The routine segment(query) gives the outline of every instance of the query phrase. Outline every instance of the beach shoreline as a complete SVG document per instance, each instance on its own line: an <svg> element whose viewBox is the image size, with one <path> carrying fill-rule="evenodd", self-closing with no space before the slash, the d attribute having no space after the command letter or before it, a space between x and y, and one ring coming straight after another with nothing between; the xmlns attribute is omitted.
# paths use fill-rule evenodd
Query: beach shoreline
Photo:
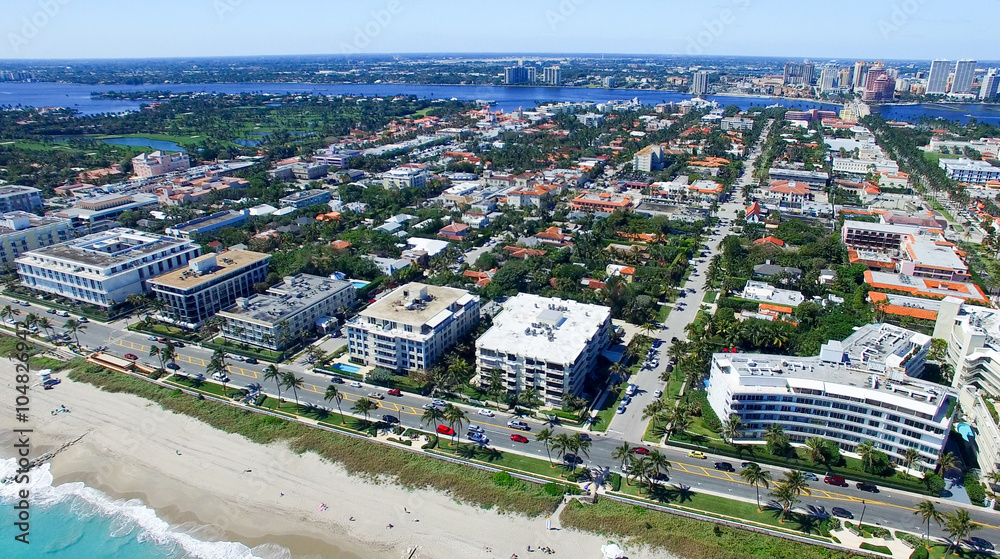
<svg viewBox="0 0 1000 559"><path fill-rule="evenodd" d="M279 444L261 445L213 428L190 417L168 412L151 402L133 395L106 393L93 386L66 380L51 392L33 388L34 457L85 434L82 440L59 453L50 462L55 485L79 481L116 499L138 499L172 525L206 541L238 541L251 548L267 544L284 546L293 558L394 559L399 557L426 558L445 559L456 558L508 559L514 552L523 558L527 548L549 547L556 551L551 557L598 558L605 537L568 530L546 530L545 518L529 518L460 504L443 492L400 488L385 480L364 480L312 453L296 454ZM635 550L630 558L663 557L663 553ZM0 445L6 453L11 446L7 429L0 437ZM49 414L63 404L72 412ZM11 409L0 410L4 421L13 416ZM0 363L0 372L13 365Z"/></svg>

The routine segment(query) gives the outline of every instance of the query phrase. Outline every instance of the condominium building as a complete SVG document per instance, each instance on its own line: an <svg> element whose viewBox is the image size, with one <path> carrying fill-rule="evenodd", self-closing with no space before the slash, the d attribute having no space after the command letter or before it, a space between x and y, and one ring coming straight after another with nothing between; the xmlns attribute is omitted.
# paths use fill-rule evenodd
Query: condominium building
<svg viewBox="0 0 1000 559"><path fill-rule="evenodd" d="M127 295L145 293L149 279L183 266L200 254L200 247L191 241L122 228L118 228L90 235L63 243L28 251L15 261L23 285L32 289L65 297L85 303L107 308L125 301Z"/></svg>
<svg viewBox="0 0 1000 559"><path fill-rule="evenodd" d="M241 225L247 221L249 217L249 210L237 210L225 211L195 219L176 225L165 230L166 234L176 237L190 239L202 234L226 227L235 227Z"/></svg>
<svg viewBox="0 0 1000 559"><path fill-rule="evenodd" d="M694 72L691 84L690 93L694 95L703 95L708 93L710 77L710 73L708 71L701 70Z"/></svg>
<svg viewBox="0 0 1000 559"><path fill-rule="evenodd" d="M187 269L179 268L148 281L151 292L159 299L167 303L167 309L159 314L161 319L189 329L196 329L206 320L222 310L233 306L238 298L252 295L254 284L265 281L268 270L269 254L240 250L231 250L216 254L204 255L189 261Z"/></svg>
<svg viewBox="0 0 1000 559"><path fill-rule="evenodd" d="M332 317L339 312L353 306L356 300L356 289L354 283L305 274L286 277L279 283L268 289L266 293L237 298L234 306L217 313L223 320L222 334L225 339L278 351L294 345L306 335L314 331L324 332L336 322Z"/></svg>
<svg viewBox="0 0 1000 559"><path fill-rule="evenodd" d="M67 241L75 236L72 224L69 220L56 217L41 217L27 212L15 211L4 213L0 219L0 263L5 267L11 267L14 260L24 253L29 251Z"/></svg>
<svg viewBox="0 0 1000 559"><path fill-rule="evenodd" d="M596 193L584 192L570 202L570 208L574 210L591 212L600 211L606 212L625 211L631 210L632 206L632 202L631 197L604 192Z"/></svg>
<svg viewBox="0 0 1000 559"><path fill-rule="evenodd" d="M845 340L824 343L818 356L798 357L779 355L718 353L713 355L707 398L718 418L739 417L743 425L740 442L762 441L767 429L774 424L781 426L793 444L801 444L813 436L834 442L845 452L854 453L862 442L871 441L896 464L903 464L905 452L912 447L919 452L919 460L911 467L921 470L933 469L943 449L951 426L957 394L951 389L916 378L923 368L932 337L887 324L871 324L858 329Z"/></svg>
<svg viewBox="0 0 1000 559"><path fill-rule="evenodd" d="M855 92L864 90L866 82L867 73L870 67L869 63L862 61L856 61L854 66L852 88Z"/></svg>
<svg viewBox="0 0 1000 559"><path fill-rule="evenodd" d="M947 93L948 80L951 69L951 62L948 60L933 60L931 64L930 71L928 77L926 92L927 95L942 95Z"/></svg>
<svg viewBox="0 0 1000 559"><path fill-rule="evenodd" d="M328 190L316 189L299 191L278 200L282 207L304 208L315 205L325 204L332 199L332 193Z"/></svg>
<svg viewBox="0 0 1000 559"><path fill-rule="evenodd" d="M549 85L561 85L562 81L562 76L561 67L557 65L557 66L548 67L544 68L544 82Z"/></svg>
<svg viewBox="0 0 1000 559"><path fill-rule="evenodd" d="M0 187L0 213L4 213L16 211L33 212L44 205L40 190L32 187L17 185L7 185Z"/></svg>
<svg viewBox="0 0 1000 559"><path fill-rule="evenodd" d="M595 368L598 356L610 345L612 327L610 309L606 307L522 293L503 303L503 311L494 318L491 328L476 341L477 371L481 385L488 385L492 371L501 371L506 390L519 393L528 389L536 389L546 405L561 406L564 394L580 395L583 391L586 378Z"/></svg>
<svg viewBox="0 0 1000 559"><path fill-rule="evenodd" d="M987 72L983 79L979 94L979 100L990 100L996 98L999 90L1000 90L1000 73L997 68L990 68Z"/></svg>
<svg viewBox="0 0 1000 559"><path fill-rule="evenodd" d="M403 165L387 172L383 174L383 183L386 188L393 188L397 189L410 188L422 188L426 187L427 175L426 171L423 167Z"/></svg>
<svg viewBox="0 0 1000 559"><path fill-rule="evenodd" d="M464 290L410 282L370 305L347 325L349 354L352 362L399 371L414 371L427 369L443 356L446 351L476 327L480 317L480 297Z"/></svg>
<svg viewBox="0 0 1000 559"><path fill-rule="evenodd" d="M975 74L977 64L976 60L965 59L957 61L952 82L951 91L952 94L970 94Z"/></svg>
<svg viewBox="0 0 1000 559"><path fill-rule="evenodd" d="M532 66L523 66L520 62L518 66L510 67L505 68L505 84L510 85L527 84L531 84L535 83L536 75L536 68Z"/></svg>
<svg viewBox="0 0 1000 559"><path fill-rule="evenodd" d="M633 162L634 171L645 172L651 172L658 171L663 169L665 153L663 147L654 143L643 148L635 154Z"/></svg>
<svg viewBox="0 0 1000 559"><path fill-rule="evenodd" d="M897 254L901 251L905 239L918 232L919 228L911 226L864 222L853 220L845 220L841 232L842 242L850 248L882 251Z"/></svg>
<svg viewBox="0 0 1000 559"><path fill-rule="evenodd" d="M173 172L184 171L190 169L190 161L188 155L182 152L174 153L166 153L159 151L155 151L150 153L144 153L132 158L133 174L139 178L146 178Z"/></svg>
<svg viewBox="0 0 1000 559"><path fill-rule="evenodd" d="M996 167L985 161L962 158L953 159L941 158L938 166L945 170L947 175L953 180L974 184L984 184L990 181L1000 180L1000 167Z"/></svg>
<svg viewBox="0 0 1000 559"><path fill-rule="evenodd" d="M839 68L833 64L826 64L821 70L820 77L818 83L819 90L824 93L829 93L836 89L838 82Z"/></svg>
<svg viewBox="0 0 1000 559"><path fill-rule="evenodd" d="M803 85L807 86L813 83L814 64L809 62L800 63L792 62L786 62L784 66L783 81L784 85Z"/></svg>

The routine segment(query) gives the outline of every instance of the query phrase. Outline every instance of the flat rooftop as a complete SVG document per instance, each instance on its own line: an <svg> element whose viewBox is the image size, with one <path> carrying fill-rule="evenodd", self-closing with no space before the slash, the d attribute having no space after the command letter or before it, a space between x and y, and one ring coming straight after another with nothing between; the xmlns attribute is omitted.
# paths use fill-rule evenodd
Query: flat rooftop
<svg viewBox="0 0 1000 559"><path fill-rule="evenodd" d="M946 245L940 245L934 242L926 241L921 241L908 244L906 249L913 261L918 264L963 271L967 271L968 267L952 246Z"/></svg>
<svg viewBox="0 0 1000 559"><path fill-rule="evenodd" d="M325 193L330 194L330 191L319 189L311 189L313 190L298 191L282 198L279 200L286 201L297 201L323 195Z"/></svg>
<svg viewBox="0 0 1000 559"><path fill-rule="evenodd" d="M0 235L12 233L19 231L24 231L30 228L39 227L62 222L69 224L69 220L64 218L48 216L39 216L28 212L20 211L6 212L0 216ZM25 219L29 222L27 227L21 227L18 222ZM16 228L9 227L14 224Z"/></svg>
<svg viewBox="0 0 1000 559"><path fill-rule="evenodd" d="M906 292L915 295L931 296L940 298L951 296L983 302L989 300L975 283L936 280L928 278L910 276L901 274L873 271L865 271L865 282L877 289L889 289Z"/></svg>
<svg viewBox="0 0 1000 559"><path fill-rule="evenodd" d="M213 280L226 276L250 265L271 258L270 254L256 252L244 250L231 250L216 254L207 254L191 260L187 268L179 268L151 279L150 283L182 289L191 289ZM214 259L216 265L209 268L203 268L198 272L193 272L200 264Z"/></svg>
<svg viewBox="0 0 1000 559"><path fill-rule="evenodd" d="M124 264L175 246L180 247L193 246L190 241L162 235L153 234L125 228L116 228L105 232L92 234L67 242L37 249L25 253L19 261L29 260L35 258L64 260L70 263L99 268L106 268Z"/></svg>
<svg viewBox="0 0 1000 559"><path fill-rule="evenodd" d="M572 364L610 316L610 309L606 307L522 293L506 301L503 305L503 311L495 317L491 328L477 340L476 347L503 353L523 355L555 363Z"/></svg>
<svg viewBox="0 0 1000 559"><path fill-rule="evenodd" d="M439 314L466 297L471 297L468 291L455 288L435 286L418 283L411 283L400 287L370 305L359 314L363 317L370 317L379 320L386 320L408 325L419 327L429 323ZM411 303L417 298L422 289L426 289L426 297L421 298L420 303L415 305Z"/></svg>
<svg viewBox="0 0 1000 559"><path fill-rule="evenodd" d="M236 305L220 313L240 319L276 324L319 302L343 289L355 289L354 285L350 282L305 274L299 274L295 276L287 277L281 282L272 287L264 294L256 294L246 298L241 298Z"/></svg>
<svg viewBox="0 0 1000 559"><path fill-rule="evenodd" d="M248 214L240 211L229 211L225 212L221 212L209 216L197 218L181 224L171 227L170 229L185 233L202 229L242 218L245 219L249 217Z"/></svg>
<svg viewBox="0 0 1000 559"><path fill-rule="evenodd" d="M748 281L744 290L740 295L745 299L762 302L795 307L804 302L804 297L800 292L796 291L777 288L770 285L764 282L752 281Z"/></svg>
<svg viewBox="0 0 1000 559"><path fill-rule="evenodd" d="M5 185L0 187L0 197L33 192L41 192L39 189L32 187L20 185Z"/></svg>
<svg viewBox="0 0 1000 559"><path fill-rule="evenodd" d="M908 225L892 224L877 222L865 222L848 219L844 221L844 228L855 230L878 232L903 235L916 234L920 232L919 226L913 225Z"/></svg>

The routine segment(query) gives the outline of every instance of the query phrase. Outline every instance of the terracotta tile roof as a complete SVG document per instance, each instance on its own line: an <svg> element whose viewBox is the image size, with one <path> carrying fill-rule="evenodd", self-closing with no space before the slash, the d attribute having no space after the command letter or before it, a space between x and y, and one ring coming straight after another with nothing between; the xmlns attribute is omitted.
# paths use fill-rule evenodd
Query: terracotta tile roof
<svg viewBox="0 0 1000 559"><path fill-rule="evenodd" d="M772 244L781 247L785 247L785 242L775 237L771 236L768 236L763 238L755 240L754 245Z"/></svg>

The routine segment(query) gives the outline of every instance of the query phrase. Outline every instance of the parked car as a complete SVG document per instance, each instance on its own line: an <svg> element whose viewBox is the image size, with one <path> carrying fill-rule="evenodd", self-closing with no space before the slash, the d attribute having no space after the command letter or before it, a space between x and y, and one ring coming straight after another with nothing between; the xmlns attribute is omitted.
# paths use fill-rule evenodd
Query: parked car
<svg viewBox="0 0 1000 559"><path fill-rule="evenodd" d="M656 399L657 399L661 398L663 394L662 390L655 390L653 394Z"/></svg>
<svg viewBox="0 0 1000 559"><path fill-rule="evenodd" d="M756 463L751 461L745 461L741 463L741 468L745 469L746 468L750 466L752 464L756 465Z"/></svg>
<svg viewBox="0 0 1000 559"><path fill-rule="evenodd" d="M362 386L362 384L360 382L356 381L352 381L350 384L351 387L356 388L361 388Z"/></svg>
<svg viewBox="0 0 1000 559"><path fill-rule="evenodd" d="M705 454L699 451L691 451L688 453L688 457L699 459L706 459L707 457Z"/></svg>
<svg viewBox="0 0 1000 559"><path fill-rule="evenodd" d="M618 414L624 414L626 410L626 407L624 403L617 407L616 412Z"/></svg>
<svg viewBox="0 0 1000 559"><path fill-rule="evenodd" d="M631 396L626 396L621 402L621 406L626 406L630 404L632 400Z"/></svg>
<svg viewBox="0 0 1000 559"><path fill-rule="evenodd" d="M507 427L524 431L530 431L530 426L522 421L512 420L507 422Z"/></svg>
<svg viewBox="0 0 1000 559"><path fill-rule="evenodd" d="M436 429L437 433L449 436L455 435L455 431L451 428L445 425L438 425Z"/></svg>
<svg viewBox="0 0 1000 559"><path fill-rule="evenodd" d="M57 313L56 309L55 309L50 308L45 311L48 314L55 314Z"/></svg>
<svg viewBox="0 0 1000 559"><path fill-rule="evenodd" d="M86 318L81 316L78 320L78 323L89 323L89 319ZM25 306L28 306L27 302L26 304L25 302Z"/></svg>
<svg viewBox="0 0 1000 559"><path fill-rule="evenodd" d="M824 477L824 483L837 486L847 487L848 485L845 479L841 477L828 475Z"/></svg>
<svg viewBox="0 0 1000 559"><path fill-rule="evenodd" d="M815 473L809 472L803 472L803 477L808 480L813 481L818 481L818 477Z"/></svg>
<svg viewBox="0 0 1000 559"><path fill-rule="evenodd" d="M640 455L647 455L650 453L649 449L648 449L644 447L633 447L631 450L632 453Z"/></svg>
<svg viewBox="0 0 1000 559"><path fill-rule="evenodd" d="M395 416L386 414L381 417L383 423L390 424L394 424L399 423L399 419Z"/></svg>
<svg viewBox="0 0 1000 559"><path fill-rule="evenodd" d="M482 434L486 431L480 426L474 424L470 424L468 427L468 431L477 433Z"/></svg>
<svg viewBox="0 0 1000 559"><path fill-rule="evenodd" d="M713 467L717 470L728 472L733 472L736 470L731 463L725 462L716 462Z"/></svg>
<svg viewBox="0 0 1000 559"><path fill-rule="evenodd" d="M864 482L856 482L856 488L861 491L864 491L878 494L879 490L876 485L870 483Z"/></svg>
<svg viewBox="0 0 1000 559"><path fill-rule="evenodd" d="M158 337L154 336L151 335L147 337L147 340L152 341L158 341Z"/></svg>
<svg viewBox="0 0 1000 559"><path fill-rule="evenodd" d="M523 435L519 434L511 434L510 436L510 440L514 442L523 443L528 443L529 439Z"/></svg>
<svg viewBox="0 0 1000 559"><path fill-rule="evenodd" d="M388 391L387 389L387 394L393 396L401 396L402 394L400 390L398 389L389 389Z"/></svg>
<svg viewBox="0 0 1000 559"><path fill-rule="evenodd" d="M974 547L979 549L986 550L994 550L994 545L990 542L982 538L976 537L970 537L967 541Z"/></svg>
<svg viewBox="0 0 1000 559"><path fill-rule="evenodd" d="M372 399L381 400L385 398L385 395L379 392L369 392L367 396Z"/></svg>
<svg viewBox="0 0 1000 559"><path fill-rule="evenodd" d="M476 433L468 433L467 435L468 439L479 444L484 445L488 445L490 441L489 438L482 434Z"/></svg>
<svg viewBox="0 0 1000 559"><path fill-rule="evenodd" d="M485 409L479 409L477 412L478 415L481 415L487 417L494 417L495 415L496 414L492 411L484 408Z"/></svg>
<svg viewBox="0 0 1000 559"><path fill-rule="evenodd" d="M178 341L174 342L173 343L174 347L177 348L184 348L185 346L186 345L182 342Z"/></svg>
<svg viewBox="0 0 1000 559"><path fill-rule="evenodd" d="M432 401L432 406L437 407L443 407L447 406L447 402L443 400L440 399L436 399Z"/></svg>
<svg viewBox="0 0 1000 559"><path fill-rule="evenodd" d="M173 370L179 370L180 366L175 363L171 362L166 364L166 368Z"/></svg>
<svg viewBox="0 0 1000 559"><path fill-rule="evenodd" d="M156 337L155 340L161 343L165 343L168 341L167 338L163 337Z"/></svg>
<svg viewBox="0 0 1000 559"><path fill-rule="evenodd" d="M581 441L590 441L592 440L589 434L585 433L579 433L578 436Z"/></svg>
<svg viewBox="0 0 1000 559"><path fill-rule="evenodd" d="M634 384L629 384L626 390L626 397L630 397L635 395L638 389L636 385Z"/></svg>
<svg viewBox="0 0 1000 559"><path fill-rule="evenodd" d="M124 358L130 360L137 360L138 358L138 356L134 354L128 353L124 355Z"/></svg>
<svg viewBox="0 0 1000 559"><path fill-rule="evenodd" d="M832 514L837 517L841 518L850 519L854 518L853 514L849 511L843 508L839 507L834 507L832 510Z"/></svg>
<svg viewBox="0 0 1000 559"><path fill-rule="evenodd" d="M43 382L43 386L45 387L49 387L57 385L61 383L61 379L57 378L49 378Z"/></svg>

